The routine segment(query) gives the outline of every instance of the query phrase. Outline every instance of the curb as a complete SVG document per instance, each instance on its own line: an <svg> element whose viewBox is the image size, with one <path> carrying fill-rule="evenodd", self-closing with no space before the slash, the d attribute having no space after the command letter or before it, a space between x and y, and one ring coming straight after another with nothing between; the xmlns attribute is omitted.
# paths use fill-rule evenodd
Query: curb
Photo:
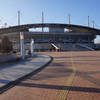
<svg viewBox="0 0 100 100"><path fill-rule="evenodd" d="M53 59L53 57L49 56L51 58L50 61L49 61L45 64L39 68L32 72L28 74L26 74L26 75L21 77L14 81L12 81L0 88L0 94L4 93L4 92L13 87L22 81L32 76L33 75L34 75L40 72L41 71L51 63Z"/></svg>

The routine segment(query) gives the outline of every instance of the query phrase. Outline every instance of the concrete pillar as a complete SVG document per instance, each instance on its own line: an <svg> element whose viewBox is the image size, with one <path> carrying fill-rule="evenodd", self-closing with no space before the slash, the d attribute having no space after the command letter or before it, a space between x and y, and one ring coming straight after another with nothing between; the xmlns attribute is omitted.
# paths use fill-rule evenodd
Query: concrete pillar
<svg viewBox="0 0 100 100"><path fill-rule="evenodd" d="M20 47L21 57L23 61L25 57L24 52L24 33L22 32L20 32Z"/></svg>
<svg viewBox="0 0 100 100"><path fill-rule="evenodd" d="M31 49L30 47L31 51L31 56L34 56L34 41L35 40L31 39Z"/></svg>

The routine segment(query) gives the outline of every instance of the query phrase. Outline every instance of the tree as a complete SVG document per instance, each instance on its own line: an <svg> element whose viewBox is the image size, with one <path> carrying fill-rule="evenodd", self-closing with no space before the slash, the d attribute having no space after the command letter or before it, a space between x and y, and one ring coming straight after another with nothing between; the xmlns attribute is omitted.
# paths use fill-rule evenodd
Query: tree
<svg viewBox="0 0 100 100"><path fill-rule="evenodd" d="M4 36L1 42L1 52L4 53L8 53L12 51L12 43L7 36Z"/></svg>

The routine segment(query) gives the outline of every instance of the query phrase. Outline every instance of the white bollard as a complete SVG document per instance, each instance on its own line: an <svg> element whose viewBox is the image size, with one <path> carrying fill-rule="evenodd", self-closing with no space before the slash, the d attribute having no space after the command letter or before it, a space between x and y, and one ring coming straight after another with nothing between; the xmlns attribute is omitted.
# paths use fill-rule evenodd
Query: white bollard
<svg viewBox="0 0 100 100"><path fill-rule="evenodd" d="M34 39L31 39L31 49L30 47L31 51L31 55L33 58L34 54Z"/></svg>
<svg viewBox="0 0 100 100"><path fill-rule="evenodd" d="M20 32L20 42L21 50L20 48L21 52L21 57L23 61L25 57L24 52L24 36L23 32Z"/></svg>

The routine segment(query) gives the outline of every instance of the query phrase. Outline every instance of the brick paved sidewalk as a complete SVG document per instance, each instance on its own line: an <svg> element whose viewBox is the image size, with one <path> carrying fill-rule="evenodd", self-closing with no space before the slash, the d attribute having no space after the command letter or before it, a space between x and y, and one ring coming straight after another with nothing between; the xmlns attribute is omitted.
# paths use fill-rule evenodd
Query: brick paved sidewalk
<svg viewBox="0 0 100 100"><path fill-rule="evenodd" d="M52 63L40 72L30 77L23 81L19 84L0 95L0 100L100 100L100 52L90 51L92 52L43 52L40 54L44 54L49 55L53 57L53 59ZM76 67L76 72L75 70ZM72 81L73 79L73 83Z"/></svg>

